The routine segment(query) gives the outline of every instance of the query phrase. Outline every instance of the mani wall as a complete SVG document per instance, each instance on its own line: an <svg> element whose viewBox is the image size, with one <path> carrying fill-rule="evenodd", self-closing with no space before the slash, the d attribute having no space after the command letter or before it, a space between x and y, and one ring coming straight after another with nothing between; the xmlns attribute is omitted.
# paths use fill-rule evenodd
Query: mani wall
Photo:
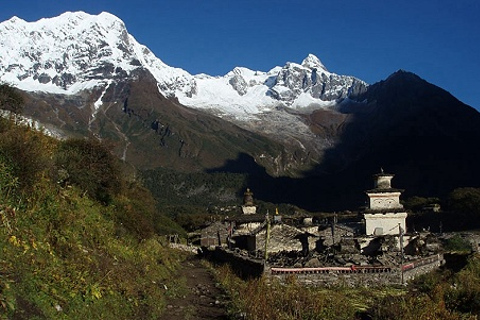
<svg viewBox="0 0 480 320"><path fill-rule="evenodd" d="M202 255L214 263L229 264L238 275L244 279L260 277L263 276L272 281L276 280L282 282L287 282L288 279L295 278L298 283L310 286L323 286L327 287L340 285L347 286L376 286L383 285L402 284L413 279L419 275L427 273L436 269L445 263L443 255L439 254L406 263L400 266L387 266L375 267L361 266L339 267L303 268L281 268L265 265L261 259L254 259L236 252L217 247L213 250L204 248Z"/></svg>

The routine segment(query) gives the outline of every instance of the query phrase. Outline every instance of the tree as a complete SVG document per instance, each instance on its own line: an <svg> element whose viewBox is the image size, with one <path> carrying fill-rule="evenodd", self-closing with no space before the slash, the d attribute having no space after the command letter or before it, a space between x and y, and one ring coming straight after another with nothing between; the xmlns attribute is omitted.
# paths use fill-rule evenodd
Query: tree
<svg viewBox="0 0 480 320"><path fill-rule="evenodd" d="M451 192L449 196L449 207L452 211L463 214L467 216L475 217L480 218L480 188L458 188Z"/></svg>
<svg viewBox="0 0 480 320"><path fill-rule="evenodd" d="M66 184L70 183L81 188L91 197L105 204L109 204L114 196L120 192L122 183L121 174L118 159L113 155L105 144L98 140L91 138L89 139L70 139L62 142L59 147L56 159L56 164L59 172L62 176L60 182Z"/></svg>
<svg viewBox="0 0 480 320"><path fill-rule="evenodd" d="M9 111L16 116L22 113L23 109L24 99L23 97L17 89L6 84L0 84L0 107L1 109Z"/></svg>
<svg viewBox="0 0 480 320"><path fill-rule="evenodd" d="M440 203L440 199L439 198L431 197L427 198L416 196L412 196L404 201L403 204L405 208L414 212L418 212L422 211L425 207L432 205L438 204Z"/></svg>

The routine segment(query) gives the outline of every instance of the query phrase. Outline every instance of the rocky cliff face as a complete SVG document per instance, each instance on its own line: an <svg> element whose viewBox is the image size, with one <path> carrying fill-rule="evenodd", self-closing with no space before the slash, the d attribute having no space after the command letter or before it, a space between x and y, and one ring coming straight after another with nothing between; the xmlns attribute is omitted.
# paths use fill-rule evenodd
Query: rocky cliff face
<svg viewBox="0 0 480 320"><path fill-rule="evenodd" d="M350 76L341 76L328 71L316 56L311 54L306 57L301 64L287 63L279 72L275 78L275 84L270 89L272 96L281 101L285 102L289 105L296 101L302 94L306 94L315 99L319 99L326 102L338 102L348 97L352 94L357 94L365 92L367 85L362 81ZM301 107L296 103L297 107Z"/></svg>

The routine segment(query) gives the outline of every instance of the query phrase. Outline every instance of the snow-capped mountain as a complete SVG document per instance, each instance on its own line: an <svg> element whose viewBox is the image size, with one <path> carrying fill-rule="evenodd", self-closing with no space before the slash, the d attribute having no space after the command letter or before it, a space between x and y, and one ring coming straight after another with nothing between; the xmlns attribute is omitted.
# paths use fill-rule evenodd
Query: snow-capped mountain
<svg viewBox="0 0 480 320"><path fill-rule="evenodd" d="M160 92L167 97L175 97L186 106L212 111L218 115L239 119L267 112L279 107L286 107L298 110L327 107L333 105L352 94L357 94L365 91L367 84L360 80L350 76L342 76L329 72L316 56L309 54L300 65L289 61L284 67L276 67L266 72L238 67L223 76L193 75L184 70L166 65L145 46L138 43L133 36L128 33L124 24L119 18L104 12L98 15L92 15L82 12L67 12L57 17L28 22L16 17L0 24L0 80L27 91L40 91L50 93L71 95L86 90L106 88L113 81L131 76L133 71L142 68L148 70L156 80ZM97 107L102 103L98 100Z"/></svg>
<svg viewBox="0 0 480 320"><path fill-rule="evenodd" d="M111 14L90 15L82 12L68 12L57 17L29 23L16 17L0 24L0 82L9 83L24 91L25 105L22 114L48 130L64 136L94 136L111 141L115 153L127 163L141 169L154 168L184 172L229 172L250 174L249 183L264 200L276 203L285 202L309 205L315 210L332 199L338 199L344 207L346 200L361 196L370 175L383 167L399 175L399 185L420 195L437 196L459 186L477 186L480 179L480 152L478 146L480 139L480 113L456 99L447 92L408 72L398 71L383 81L370 85L354 77L338 75L329 71L315 55L309 55L300 63L289 62L266 71L254 71L244 67L237 67L223 76L193 75L184 70L166 65L127 31L123 22Z"/></svg>
<svg viewBox="0 0 480 320"><path fill-rule="evenodd" d="M123 22L115 16L104 12L98 15L90 15L83 12L68 12L54 18L44 19L34 22L27 22L19 18L15 17L0 24L0 79L5 82L13 84L19 88L28 91L41 91L50 93L75 94L83 90L105 85L109 80L128 76L133 70L143 67L153 70L160 83L168 81L171 86L175 81L181 82L192 77L185 71L167 66L160 60L156 58L148 48L139 44L127 31Z"/></svg>

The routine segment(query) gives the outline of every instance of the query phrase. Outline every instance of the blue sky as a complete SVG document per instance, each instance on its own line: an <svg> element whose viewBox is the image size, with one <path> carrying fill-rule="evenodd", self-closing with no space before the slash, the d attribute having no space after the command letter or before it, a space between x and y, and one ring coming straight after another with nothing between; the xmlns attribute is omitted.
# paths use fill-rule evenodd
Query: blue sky
<svg viewBox="0 0 480 320"><path fill-rule="evenodd" d="M242 66L256 70L267 71L277 65L282 66L288 61L300 62L310 53L317 55L330 72L353 75L371 84L384 79L397 70L402 69L413 72L428 81L447 90L462 101L480 110L480 0L418 0L414 1L368 0L200 0L41 0L0 0L0 22L16 16L28 21L35 21L43 17L54 17L66 11L84 11L93 15L106 10L124 21L129 32L141 43L148 47L167 64L184 69L193 74L202 72L213 75L223 75L236 66Z"/></svg>

